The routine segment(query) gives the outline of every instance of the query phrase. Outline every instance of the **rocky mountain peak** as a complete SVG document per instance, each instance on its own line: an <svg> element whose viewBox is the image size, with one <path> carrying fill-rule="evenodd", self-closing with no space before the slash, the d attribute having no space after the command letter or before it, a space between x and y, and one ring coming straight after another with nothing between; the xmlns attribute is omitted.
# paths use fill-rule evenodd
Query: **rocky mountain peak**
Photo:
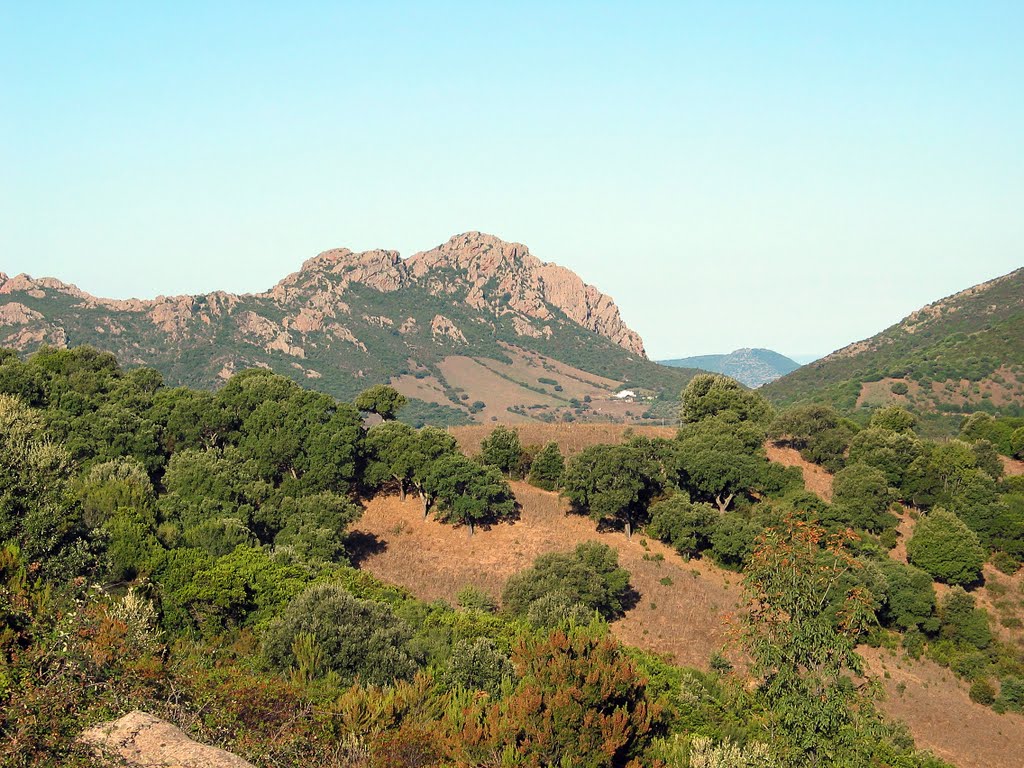
<svg viewBox="0 0 1024 768"><path fill-rule="evenodd" d="M413 255L407 262L412 277L431 286L435 293L465 290L465 301L474 308L499 314L514 313L528 320L522 332L531 336L535 330L528 321L548 322L556 310L574 322L611 340L634 354L646 357L642 339L624 323L613 300L594 287L585 283L573 271L553 263L542 262L521 243L508 242L489 234L472 231L455 236L436 248Z"/></svg>

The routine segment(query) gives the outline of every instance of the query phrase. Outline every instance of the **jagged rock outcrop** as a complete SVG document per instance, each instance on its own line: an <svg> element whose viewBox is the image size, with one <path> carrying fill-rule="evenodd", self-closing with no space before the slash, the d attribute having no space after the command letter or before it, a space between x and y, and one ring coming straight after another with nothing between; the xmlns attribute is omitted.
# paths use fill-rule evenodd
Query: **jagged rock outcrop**
<svg viewBox="0 0 1024 768"><path fill-rule="evenodd" d="M625 324L613 300L568 269L536 258L525 245L470 231L403 260L396 251L334 249L318 254L265 292L239 295L219 291L200 295L129 299L101 299L58 279L0 274L0 346L31 352L43 345L66 347L87 344L115 353L123 363L154 366L169 383L216 388L233 372L260 366L306 381L316 380L316 387L345 399L369 384L408 378L409 396L428 398L435 408L464 411L467 418L479 414L461 404L485 401L494 383L449 383L442 368L451 356L505 359L507 352L537 354L608 381L647 382L650 390L678 389L681 379L648 362L641 337ZM508 399L498 412L505 414L536 396L537 377L520 370L525 400ZM563 408L573 410L573 395L565 395Z"/></svg>
<svg viewBox="0 0 1024 768"><path fill-rule="evenodd" d="M273 329L247 309L235 323L242 334L266 348L301 357L303 346L286 335L290 329L303 334L323 330L327 320L351 311L343 297L354 283L387 294L418 285L433 295L460 301L473 309L497 316L512 315L518 334L535 337L550 335L529 321L549 322L559 313L580 326L605 337L634 354L646 357L641 337L624 323L613 300L566 268L538 260L525 246L476 231L452 237L445 244L403 260L396 251L374 250L358 253L345 249L328 250L306 261L301 268L258 297L295 311ZM22 293L34 298L45 298L50 292L78 299L82 307L141 314L173 341L181 341L213 325L217 319L232 314L245 297L219 292L198 296L163 296L150 300L114 300L95 297L70 284L51 278L32 278L24 273L10 278L0 272L0 295ZM42 319L42 315L16 301L2 307L0 326L26 325ZM433 333L462 343L461 332L440 331L432 325ZM339 337L358 345L343 329Z"/></svg>
<svg viewBox="0 0 1024 768"><path fill-rule="evenodd" d="M613 300L593 286L587 284L572 271L556 264L540 262L523 244L505 242L494 236L475 231L453 237L437 248L413 255L408 261L408 268L414 280L426 282L434 292L465 292L465 302L473 308L501 313L508 311L543 322L552 319L552 309L558 310L574 322L611 340L634 354L646 357L642 338L625 324ZM453 281L442 276L452 272L458 275Z"/></svg>
<svg viewBox="0 0 1024 768"><path fill-rule="evenodd" d="M251 763L224 750L199 743L191 739L174 725L147 713L136 710L119 719L90 728L79 738L83 743L91 747L102 757L121 761L134 768L245 768L255 768Z"/></svg>

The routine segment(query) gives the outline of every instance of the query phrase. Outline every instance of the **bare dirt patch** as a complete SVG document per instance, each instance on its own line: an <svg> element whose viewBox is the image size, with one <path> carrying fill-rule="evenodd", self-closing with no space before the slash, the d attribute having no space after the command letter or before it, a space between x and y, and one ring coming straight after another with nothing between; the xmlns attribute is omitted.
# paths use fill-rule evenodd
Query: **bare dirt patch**
<svg viewBox="0 0 1024 768"><path fill-rule="evenodd" d="M966 686L958 681L951 671L926 660L915 661L887 650L861 647L860 651L870 673L882 683L886 696L880 706L887 714L906 723L909 727L919 748L926 749L962 768L1020 768L1024 754L1024 716L1010 713L1001 715L989 708L970 701Z"/></svg>
<svg viewBox="0 0 1024 768"><path fill-rule="evenodd" d="M632 573L632 584L639 594L639 602L611 628L627 644L672 656L677 663L706 669L711 654L721 649L726 641L726 617L737 608L739 597L738 578L702 561L686 562L670 548L635 534L631 541L619 532L599 533L591 520L567 513L567 504L556 495L516 481L512 486L521 505L521 518L513 524L502 523L469 536L465 528L455 528L424 518L419 500L410 496L404 504L393 496L371 499L356 527L358 537L369 544L360 566L383 580L405 587L422 600L444 599L454 604L456 593L469 584L498 598L509 576L530 566L537 556L546 552L570 550L582 541L599 540L618 550L621 565Z"/></svg>
<svg viewBox="0 0 1024 768"><path fill-rule="evenodd" d="M830 502L832 498L832 474L819 465L809 462L802 457L798 451L792 448L778 446L769 441L764 445L768 459L785 466L799 467L802 473L805 486L808 490L816 494L825 501Z"/></svg>
<svg viewBox="0 0 1024 768"><path fill-rule="evenodd" d="M913 533L915 522L910 509L902 505L898 514L899 521L896 528L897 534L897 542L895 547L889 551L889 556L893 559L904 564L908 563L907 552L907 542Z"/></svg>
<svg viewBox="0 0 1024 768"><path fill-rule="evenodd" d="M389 384L406 397L417 398L424 401L441 405L453 406L452 402L448 398L440 382L433 375L420 379L409 373L404 375L392 378Z"/></svg>
<svg viewBox="0 0 1024 768"><path fill-rule="evenodd" d="M1001 457L1004 467L1004 471L1007 476L1015 476L1024 475L1024 461L1014 459L1004 456Z"/></svg>

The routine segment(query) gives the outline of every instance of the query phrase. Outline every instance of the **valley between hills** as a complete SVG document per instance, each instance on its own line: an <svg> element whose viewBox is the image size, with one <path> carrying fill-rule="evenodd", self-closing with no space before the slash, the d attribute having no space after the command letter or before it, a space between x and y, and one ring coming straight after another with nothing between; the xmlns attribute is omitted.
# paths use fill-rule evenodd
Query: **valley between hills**
<svg viewBox="0 0 1024 768"><path fill-rule="evenodd" d="M634 768L861 766L1013 768L1024 744L1024 269L930 304L893 327L800 368L762 349L657 364L609 296L521 245L472 231L404 260L394 251L325 251L262 294L101 299L55 278L0 275L0 751L8 765L147 765L166 757L234 766L608 766ZM744 373L753 389L703 365Z"/></svg>

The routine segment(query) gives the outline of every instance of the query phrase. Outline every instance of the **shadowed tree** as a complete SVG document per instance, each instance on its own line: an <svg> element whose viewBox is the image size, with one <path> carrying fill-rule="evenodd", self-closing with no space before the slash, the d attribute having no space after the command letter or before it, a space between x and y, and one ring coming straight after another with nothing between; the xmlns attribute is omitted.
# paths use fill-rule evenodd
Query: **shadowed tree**
<svg viewBox="0 0 1024 768"><path fill-rule="evenodd" d="M418 457L415 445L418 441L418 435L413 428L400 422L390 421L373 426L366 434L365 444L368 459L364 477L367 484L374 487L379 486L389 480L394 480L398 487L400 500L404 502L407 488L411 482Z"/></svg>
<svg viewBox="0 0 1024 768"><path fill-rule="evenodd" d="M361 411L376 414L386 421L393 420L397 414L408 402L407 398L393 387L382 384L370 387L359 394L354 401L355 407Z"/></svg>
<svg viewBox="0 0 1024 768"><path fill-rule="evenodd" d="M737 421L733 415L707 419L695 424L686 424L680 430L676 442L675 462L680 485L698 499L714 502L721 512L726 512L736 495L759 489L769 468L762 447L765 432L756 425Z"/></svg>
<svg viewBox="0 0 1024 768"><path fill-rule="evenodd" d="M515 512L515 501L506 481L495 467L484 467L458 453L443 456L432 463L424 488L436 502L440 520L457 525L466 525L471 536L477 524L511 517Z"/></svg>
<svg viewBox="0 0 1024 768"><path fill-rule="evenodd" d="M659 478L661 470L641 452L628 445L595 445L585 449L569 461L563 477L563 491L576 511L586 514L598 523L606 522L622 525L627 535L631 536L634 524L638 518L645 514L648 503L660 490Z"/></svg>

